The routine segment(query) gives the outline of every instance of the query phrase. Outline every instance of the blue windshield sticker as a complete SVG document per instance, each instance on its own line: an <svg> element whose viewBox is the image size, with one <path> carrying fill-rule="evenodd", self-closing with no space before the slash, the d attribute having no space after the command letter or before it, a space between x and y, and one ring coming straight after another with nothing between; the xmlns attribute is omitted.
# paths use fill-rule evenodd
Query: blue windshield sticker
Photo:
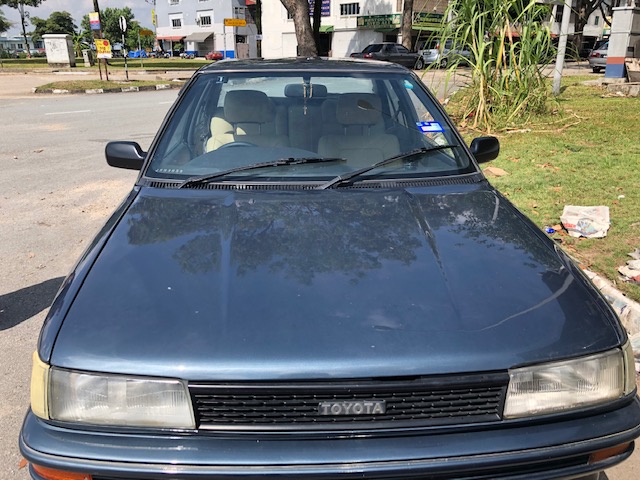
<svg viewBox="0 0 640 480"><path fill-rule="evenodd" d="M416 124L421 131L421 132L426 133L443 132L444 130L442 126L437 122L433 121L435 122L416 122Z"/></svg>
<svg viewBox="0 0 640 480"><path fill-rule="evenodd" d="M404 87L408 89L413 89L414 87L412 83L405 79L404 82Z"/></svg>

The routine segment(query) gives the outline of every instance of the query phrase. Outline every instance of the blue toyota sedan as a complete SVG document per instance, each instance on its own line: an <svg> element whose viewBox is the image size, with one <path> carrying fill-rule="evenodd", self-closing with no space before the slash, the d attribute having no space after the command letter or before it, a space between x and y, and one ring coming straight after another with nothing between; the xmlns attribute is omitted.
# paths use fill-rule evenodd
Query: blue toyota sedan
<svg viewBox="0 0 640 480"><path fill-rule="evenodd" d="M497 157L500 145L495 137L478 137L468 147L434 98L411 70L387 62L325 59L294 59L275 61L223 61L201 68L185 86L146 153L134 142L108 143L106 158L112 166L141 170L135 185L68 276L48 313L33 360L30 407L18 439L35 480L374 479L591 479L629 456L640 433L640 409L629 340L610 306L563 251L487 182L478 165Z"/></svg>

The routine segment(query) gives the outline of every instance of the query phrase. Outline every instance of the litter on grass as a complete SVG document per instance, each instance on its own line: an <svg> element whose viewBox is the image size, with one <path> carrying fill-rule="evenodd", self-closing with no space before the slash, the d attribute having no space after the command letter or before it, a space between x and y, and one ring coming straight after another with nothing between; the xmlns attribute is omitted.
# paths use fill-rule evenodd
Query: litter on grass
<svg viewBox="0 0 640 480"><path fill-rule="evenodd" d="M605 237L610 226L609 213L609 208L605 206L578 206L566 205L560 218L564 227L572 237L600 238Z"/></svg>
<svg viewBox="0 0 640 480"><path fill-rule="evenodd" d="M634 251L627 254L633 259L628 261L627 260L627 264L618 268L618 272L623 276L623 280L627 282L638 284L640 285L640 248L636 248Z"/></svg>

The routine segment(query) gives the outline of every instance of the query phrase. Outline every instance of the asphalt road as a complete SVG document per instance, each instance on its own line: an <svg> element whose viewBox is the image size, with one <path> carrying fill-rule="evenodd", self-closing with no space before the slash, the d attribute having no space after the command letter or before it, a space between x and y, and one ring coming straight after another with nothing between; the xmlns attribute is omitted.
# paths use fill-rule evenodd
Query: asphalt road
<svg viewBox="0 0 640 480"><path fill-rule="evenodd" d="M28 478L25 471L17 471L21 459L17 446L18 432L29 401L30 360L47 309L62 281L105 220L127 193L135 181L137 173L109 167L104 158L104 147L107 141L118 139L136 141L147 149L167 110L178 95L176 90L129 94L50 96L21 95L17 98L0 97L0 111L3 125L0 144L0 163L3 173L0 177L0 253L2 272L0 285L0 440L0 479ZM0 76L0 92L6 78Z"/></svg>
<svg viewBox="0 0 640 480"><path fill-rule="evenodd" d="M137 173L108 167L104 159L104 145L111 140L132 140L147 148L167 111L177 96L177 90L118 94L54 96L37 96L29 93L32 87L50 81L47 76L18 76L0 75L0 118L3 126L0 147L0 253L2 273L0 280L0 439L0 479L28 479L26 469L19 469L21 457L17 447L19 429L28 404L31 358L46 311L63 279L103 223L133 185ZM635 453L631 460L607 473L611 480L629 480L640 478L640 453Z"/></svg>

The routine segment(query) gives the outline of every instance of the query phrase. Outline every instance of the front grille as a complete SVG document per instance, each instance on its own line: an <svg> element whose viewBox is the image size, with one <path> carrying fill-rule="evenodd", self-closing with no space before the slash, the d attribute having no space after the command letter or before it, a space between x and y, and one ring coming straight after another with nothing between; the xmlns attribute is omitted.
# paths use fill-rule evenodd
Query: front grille
<svg viewBox="0 0 640 480"><path fill-rule="evenodd" d="M403 426L429 426L474 423L500 420L507 381L502 374L478 378L457 377L448 382L440 377L436 380L422 379L393 382L383 381L319 383L305 382L286 384L245 384L191 385L190 390L200 429L278 430L361 429L393 428ZM374 414L370 413L372 404L383 404L386 412ZM332 414L327 404L338 403L339 414ZM367 403L369 410L361 407Z"/></svg>

